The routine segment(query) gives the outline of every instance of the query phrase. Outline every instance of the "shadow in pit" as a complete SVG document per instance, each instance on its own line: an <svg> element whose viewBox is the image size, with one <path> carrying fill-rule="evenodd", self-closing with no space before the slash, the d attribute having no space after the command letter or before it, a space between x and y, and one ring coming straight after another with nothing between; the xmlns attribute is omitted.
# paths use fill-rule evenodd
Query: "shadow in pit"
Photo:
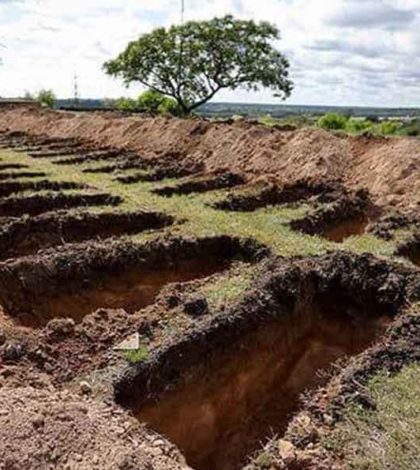
<svg viewBox="0 0 420 470"><path fill-rule="evenodd" d="M414 264L420 267L420 232L416 232L418 233L413 234L409 239L399 244L396 250L396 255L404 257L410 260Z"/></svg>
<svg viewBox="0 0 420 470"><path fill-rule="evenodd" d="M341 243L347 238L357 235L361 235L365 233L368 226L378 215L378 211L373 205L367 191L362 190L352 194L346 194L329 204L321 205L304 217L290 222L290 227L294 230L311 235L318 235L332 242Z"/></svg>
<svg viewBox="0 0 420 470"><path fill-rule="evenodd" d="M343 254L328 255L312 265L303 261L292 262L284 268L284 260L267 270L266 277L244 301L240 307L210 320L198 330L160 350L151 358L127 370L115 385L115 397L117 402L134 413L137 418L168 438L180 448L190 465L197 470L236 470L242 467L267 438L283 432L291 416L298 408L300 395L304 390L318 386L326 380L326 375L319 374L338 359L364 351L383 331L390 318L401 306L405 280L401 278L392 304L381 293L381 286L393 270L386 264L372 259Z"/></svg>
<svg viewBox="0 0 420 470"><path fill-rule="evenodd" d="M33 254L39 250L71 243L75 243L95 239L104 239L116 236L130 235L150 230L157 230L172 224L173 219L165 214L141 211L135 212L110 212L94 213L78 211L71 213L64 211L57 211L33 217L25 217L11 221L0 229L0 260Z"/></svg>
<svg viewBox="0 0 420 470"><path fill-rule="evenodd" d="M193 240L171 239L165 242L152 242L142 245L117 240L104 244L97 243L64 246L62 252L44 253L40 256L31 257L0 263L0 303L7 314L15 319L16 323L36 328L44 325L53 318L62 317L70 317L79 322L87 315L100 308L122 308L130 314L152 303L163 286L169 283L190 281L203 278L228 268L234 260L252 261L264 255L265 251L253 242L223 237Z"/></svg>
<svg viewBox="0 0 420 470"><path fill-rule="evenodd" d="M13 196L0 201L0 217L19 217L26 214L31 215L37 215L54 210L93 206L102 206L106 205L115 206L123 202L121 197L105 193L82 193L68 194L57 192L52 193L43 195L37 194L29 196Z"/></svg>

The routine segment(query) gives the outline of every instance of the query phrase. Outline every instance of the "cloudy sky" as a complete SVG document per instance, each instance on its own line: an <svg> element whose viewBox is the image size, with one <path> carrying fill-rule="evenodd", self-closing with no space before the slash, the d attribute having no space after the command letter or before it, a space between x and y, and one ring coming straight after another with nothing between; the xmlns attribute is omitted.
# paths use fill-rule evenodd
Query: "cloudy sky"
<svg viewBox="0 0 420 470"><path fill-rule="evenodd" d="M186 19L203 19L230 13L239 17L268 20L278 25L283 35L278 47L288 56L292 65L291 74L296 86L288 104L325 104L397 106L420 106L420 0L186 0ZM107 78L101 70L101 64L121 51L129 41L159 25L169 25L180 20L180 0L0 0L0 55L2 62L0 69L0 96L18 96L27 91L33 92L43 87L52 88L61 97L72 97L74 73L78 74L81 97L117 97L123 95L135 96L141 89L136 87L126 90L118 80ZM237 91L220 94L216 101L277 102L268 92L250 93Z"/></svg>

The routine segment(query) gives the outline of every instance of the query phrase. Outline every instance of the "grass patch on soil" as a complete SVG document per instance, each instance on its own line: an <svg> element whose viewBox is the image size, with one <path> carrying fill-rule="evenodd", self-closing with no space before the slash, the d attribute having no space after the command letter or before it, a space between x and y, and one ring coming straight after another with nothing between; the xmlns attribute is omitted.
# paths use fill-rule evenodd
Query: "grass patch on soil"
<svg viewBox="0 0 420 470"><path fill-rule="evenodd" d="M133 350L125 351L123 354L124 358L131 364L136 364L144 361L149 357L149 353L146 347L145 346L141 346L140 348Z"/></svg>
<svg viewBox="0 0 420 470"><path fill-rule="evenodd" d="M360 406L351 403L346 411L345 418L326 439L325 446L335 452L344 463L344 468L351 470L381 470L385 469L400 470L417 470L420 466L420 396L417 386L420 382L420 364L413 364L406 367L393 377L389 377L386 373L382 373L371 379L367 386L367 390L376 405L376 410L368 411Z"/></svg>
<svg viewBox="0 0 420 470"><path fill-rule="evenodd" d="M4 162L23 163L29 166L32 171L41 171L47 173L52 181L68 181L88 184L97 191L120 196L125 200L114 210L129 211L147 210L161 212L173 216L178 222L172 226L156 233L143 233L130 237L134 240L142 241L166 234L177 236L215 236L223 234L246 238L254 238L259 242L268 246L276 253L283 256L323 254L329 250L345 249L357 252L371 252L377 255L390 256L395 249L395 243L382 240L370 235L353 236L340 245L328 241L321 237L307 235L291 230L288 223L292 220L303 217L310 208L304 204L285 205L261 208L252 213L223 211L209 207L209 203L219 200L227 194L228 190L219 190L201 194L175 195L171 197L164 197L151 193L153 189L171 184L176 184L177 178L170 178L157 182L139 182L127 185L115 180L116 173L82 173L84 165L56 165L49 159L33 159L26 154L0 149L1 156ZM133 170L118 171L118 175L132 174ZM98 212L110 209L105 206L100 208L90 209ZM65 193L81 192L79 190L72 190ZM112 164L112 159L106 163Z"/></svg>
<svg viewBox="0 0 420 470"><path fill-rule="evenodd" d="M214 280L204 285L199 291L206 299L210 308L216 311L220 309L223 305L231 304L244 294L250 286L255 274L255 267L248 264L239 262L234 265L225 273L220 275Z"/></svg>

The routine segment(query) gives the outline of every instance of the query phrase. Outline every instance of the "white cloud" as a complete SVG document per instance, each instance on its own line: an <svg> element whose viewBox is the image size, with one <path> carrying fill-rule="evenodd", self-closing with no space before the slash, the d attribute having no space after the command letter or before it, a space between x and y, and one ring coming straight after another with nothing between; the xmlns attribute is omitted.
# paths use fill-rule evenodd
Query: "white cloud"
<svg viewBox="0 0 420 470"><path fill-rule="evenodd" d="M186 19L204 19L232 12L240 17L271 21L279 26L283 37L278 46L290 57L295 90L289 102L320 104L379 105L420 105L419 73L420 67L420 4L417 0L301 0L186 0ZM120 82L106 77L101 69L103 62L119 53L128 41L158 25L167 25L180 20L180 0L76 0L68 1L46 0L0 0L0 42L8 47L0 49L3 65L0 69L0 94L7 96L22 94L26 90L34 91L42 87L51 87L61 96L72 96L73 74L78 73L82 97L117 96L128 93L134 95L138 93L139 86L126 91ZM223 92L218 99L274 102L269 92L250 93L240 92Z"/></svg>

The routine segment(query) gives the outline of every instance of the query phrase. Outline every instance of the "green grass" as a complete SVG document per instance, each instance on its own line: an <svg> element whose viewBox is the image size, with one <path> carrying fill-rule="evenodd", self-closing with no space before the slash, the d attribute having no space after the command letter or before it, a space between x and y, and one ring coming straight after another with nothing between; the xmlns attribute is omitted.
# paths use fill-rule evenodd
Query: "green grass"
<svg viewBox="0 0 420 470"><path fill-rule="evenodd" d="M113 209L106 206L88 209L97 212L112 210L128 211L147 210L163 212L173 216L179 222L156 234L142 233L132 236L134 240L143 240L166 234L177 236L215 236L223 234L245 238L250 237L272 248L275 253L285 256L322 254L333 249L343 249L359 252L371 252L377 255L389 256L395 248L394 242L387 242L370 235L351 237L342 244L336 244L328 241L321 237L304 235L290 229L289 222L306 214L309 209L308 205L279 206L263 208L252 213L240 212L230 212L214 209L208 204L224 197L229 192L225 190L214 191L207 193L164 197L151 193L152 189L177 182L174 178L158 182L141 182L125 185L115 181L115 173L82 173L84 165L54 165L51 160L46 158L38 159L30 158L26 154L1 150L0 154L4 162L24 163L30 165L30 169L45 172L52 181L70 181L86 183L100 191L122 196L125 202ZM127 170L118 174L132 174L134 170ZM78 192L81 190L71 190L66 193Z"/></svg>
<svg viewBox="0 0 420 470"><path fill-rule="evenodd" d="M131 364L136 364L142 362L148 358L149 357L149 353L146 347L145 346L141 346L141 347L135 350L130 350L123 353L124 358Z"/></svg>
<svg viewBox="0 0 420 470"><path fill-rule="evenodd" d="M420 380L420 364L407 366L399 373L391 378L383 372L371 379L367 386L367 391L376 404L376 410L369 412L357 405L351 403L346 411L344 421L337 425L332 434L328 436L324 444L344 461L344 468L351 470L418 470L420 466L420 395L418 387Z"/></svg>

